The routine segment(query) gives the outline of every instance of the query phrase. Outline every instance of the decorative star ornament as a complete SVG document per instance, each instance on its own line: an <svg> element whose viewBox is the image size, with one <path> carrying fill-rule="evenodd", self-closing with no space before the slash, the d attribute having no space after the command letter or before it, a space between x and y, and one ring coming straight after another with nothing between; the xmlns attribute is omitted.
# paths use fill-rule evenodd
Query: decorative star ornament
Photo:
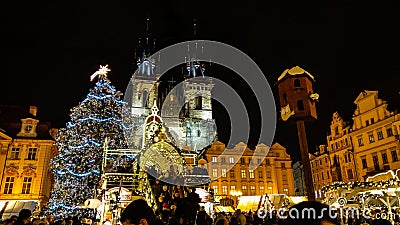
<svg viewBox="0 0 400 225"><path fill-rule="evenodd" d="M105 66L100 65L100 69L93 74L92 76L91 74L90 81L92 81L96 78L95 77L99 75L99 76L103 76L106 77L109 71L112 71L108 68L108 64Z"/></svg>

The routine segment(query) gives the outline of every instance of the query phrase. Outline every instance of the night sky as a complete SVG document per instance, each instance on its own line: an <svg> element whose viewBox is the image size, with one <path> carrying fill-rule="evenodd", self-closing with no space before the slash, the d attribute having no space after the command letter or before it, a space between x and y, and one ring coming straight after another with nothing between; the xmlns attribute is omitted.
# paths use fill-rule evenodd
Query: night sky
<svg viewBox="0 0 400 225"><path fill-rule="evenodd" d="M157 50L175 43L196 39L214 40L229 44L243 51L257 63L275 91L274 83L285 69L298 65L316 77L315 89L320 95L318 106L319 121L307 127L310 152L318 145L326 143L326 137L333 112L338 111L346 121L350 121L355 108L354 101L361 90L378 90L380 97L388 102L390 109L400 109L399 80L400 65L399 60L400 44L399 23L400 19L399 8L389 2L365 1L361 5L354 1L342 1L335 3L308 4L302 1L263 1L262 5L256 2L244 1L237 3L233 1L176 1L172 4L168 1L133 1L129 4L115 3L110 1L106 4L82 2L74 4L70 2L63 4L58 2L50 4L18 2L18 5L3 7L6 23L0 33L3 39L2 52L6 68L1 73L0 104L23 105L35 105L39 107L39 116L45 120L51 121L54 127L64 127L69 118L69 109L82 101L93 83L89 81L89 76L98 69L99 65L109 64L111 71L109 78L119 90L124 91L134 69L134 52L138 45L138 40L146 34L146 18L150 18L150 36L156 39ZM235 74L212 67L206 71L230 84L239 92L247 104L251 117L252 128L250 146L256 144L259 127L256 122L259 117L256 102L247 88L243 88ZM299 158L296 128L278 121L275 140L287 147L295 162ZM229 135L227 114L220 104L215 104L215 116L221 141L226 142ZM193 22L196 18L197 36L193 35Z"/></svg>

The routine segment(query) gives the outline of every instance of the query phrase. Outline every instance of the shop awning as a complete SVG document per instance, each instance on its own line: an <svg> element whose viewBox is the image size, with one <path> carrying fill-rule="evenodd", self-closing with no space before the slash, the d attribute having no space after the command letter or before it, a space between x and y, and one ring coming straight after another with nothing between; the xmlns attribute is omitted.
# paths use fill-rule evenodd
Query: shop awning
<svg viewBox="0 0 400 225"><path fill-rule="evenodd" d="M218 206L214 206L214 213L220 213L218 212L229 213L234 213L235 211L235 209L231 206L224 206L216 205Z"/></svg>
<svg viewBox="0 0 400 225"><path fill-rule="evenodd" d="M1 201L0 202L0 210L4 209L5 206L5 208L4 212L2 216L2 219L6 219L9 218L14 215L17 217L21 209L30 209L33 213L35 209L37 204L38 204L38 201L30 201L16 200L12 200L6 201L8 200L3 200Z"/></svg>
<svg viewBox="0 0 400 225"><path fill-rule="evenodd" d="M250 210L254 212L258 210L259 207L262 199L262 196L241 196L239 200L239 202L237 208L241 210L242 211L250 211Z"/></svg>

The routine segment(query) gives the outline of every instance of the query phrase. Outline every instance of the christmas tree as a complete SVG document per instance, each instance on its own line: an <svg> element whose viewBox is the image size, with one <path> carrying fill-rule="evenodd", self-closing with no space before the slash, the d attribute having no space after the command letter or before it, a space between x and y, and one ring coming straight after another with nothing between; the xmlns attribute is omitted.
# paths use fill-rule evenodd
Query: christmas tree
<svg viewBox="0 0 400 225"><path fill-rule="evenodd" d="M98 79L95 85L83 101L77 106L71 109L70 119L65 128L60 129L56 142L59 151L57 156L51 160L51 167L55 178L54 185L49 202L49 213L56 217L74 216L90 218L94 216L94 210L80 207L86 200L96 198L96 191L100 184L102 168L103 145L107 137L108 147L112 149L122 148L126 147L123 131L122 116L125 104L120 98L122 94L113 87L110 81L106 76L109 71L108 66L100 66L100 70L92 75L91 80Z"/></svg>

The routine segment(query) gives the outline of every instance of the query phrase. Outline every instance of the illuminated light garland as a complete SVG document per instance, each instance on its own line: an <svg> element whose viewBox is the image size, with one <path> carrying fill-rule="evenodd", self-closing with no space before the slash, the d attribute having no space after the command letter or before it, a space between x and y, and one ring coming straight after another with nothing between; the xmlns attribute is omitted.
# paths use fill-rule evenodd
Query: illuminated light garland
<svg viewBox="0 0 400 225"><path fill-rule="evenodd" d="M87 96L93 98L97 100L103 100L109 98L111 98L116 99L111 95L107 95L100 97L96 96L92 94L88 94ZM116 102L122 105L126 103L125 102L121 100L113 100ZM83 101L84 102L85 102L89 100L88 98Z"/></svg>
<svg viewBox="0 0 400 225"><path fill-rule="evenodd" d="M92 120L98 122L107 122L111 120L113 120L117 122L121 122L123 120L112 117L101 119L96 118L91 116L89 116L89 117L81 119L78 119L79 122L87 121L88 120Z"/></svg>
<svg viewBox="0 0 400 225"><path fill-rule="evenodd" d="M335 182L329 185L324 186L322 189L323 192L333 191L341 188L344 189L352 189L356 187L362 187L369 188L367 187L380 188L398 187L400 186L400 182L397 178L393 178L386 181L381 181L373 182L375 181L367 182L352 182L348 183L342 182Z"/></svg>
<svg viewBox="0 0 400 225"><path fill-rule="evenodd" d="M70 149L79 149L89 146L90 144L91 143L95 145L97 147L101 146L101 143L100 143L93 141L89 141L85 143L85 144L77 146L69 146Z"/></svg>
<svg viewBox="0 0 400 225"><path fill-rule="evenodd" d="M69 169L66 169L69 173L75 176L82 177L88 176L88 175L92 174L92 172L98 174L101 172L97 170L89 171L91 172L82 173L81 174L77 173L74 172Z"/></svg>

